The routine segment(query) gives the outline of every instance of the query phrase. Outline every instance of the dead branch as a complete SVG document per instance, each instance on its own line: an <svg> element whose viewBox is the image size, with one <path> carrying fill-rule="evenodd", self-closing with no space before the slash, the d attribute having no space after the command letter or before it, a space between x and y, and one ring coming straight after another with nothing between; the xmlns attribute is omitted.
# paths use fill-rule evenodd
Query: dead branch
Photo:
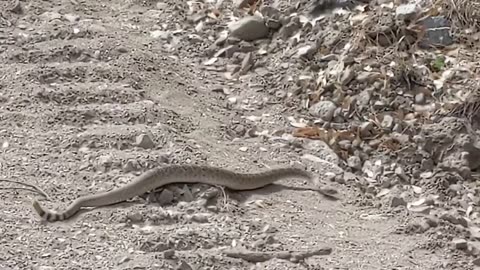
<svg viewBox="0 0 480 270"><path fill-rule="evenodd" d="M42 190L42 189L35 185L31 184L24 183L17 181L14 180L0 179L0 182L5 182L17 184L29 187L32 189L26 188L14 187L10 187L0 188L0 190L8 190L6 189L15 190L26 190L34 192L39 194L44 197L48 200L51 200L47 193Z"/></svg>

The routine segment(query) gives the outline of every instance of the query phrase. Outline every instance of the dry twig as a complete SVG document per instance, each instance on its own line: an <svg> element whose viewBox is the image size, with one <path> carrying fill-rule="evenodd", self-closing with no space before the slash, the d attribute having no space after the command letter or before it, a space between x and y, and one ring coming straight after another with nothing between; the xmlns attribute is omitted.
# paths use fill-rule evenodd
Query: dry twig
<svg viewBox="0 0 480 270"><path fill-rule="evenodd" d="M17 187L6 187L0 188L0 190L26 190L38 193L39 194L46 198L48 200L50 200L50 198L47 193L45 193L42 189L35 185L31 184L24 183L17 181L14 180L0 179L0 182L5 182L17 184L22 185L28 187L32 188L31 189L27 188Z"/></svg>

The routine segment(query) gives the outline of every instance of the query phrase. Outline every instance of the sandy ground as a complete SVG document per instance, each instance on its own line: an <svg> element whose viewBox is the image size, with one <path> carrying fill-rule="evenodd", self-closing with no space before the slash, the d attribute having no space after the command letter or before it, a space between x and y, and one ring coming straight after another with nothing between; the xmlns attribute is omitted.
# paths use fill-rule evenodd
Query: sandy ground
<svg viewBox="0 0 480 270"><path fill-rule="evenodd" d="M24 14L10 14L11 25L4 20L0 29L0 106L1 178L38 185L51 197L52 201L41 200L45 206L60 209L79 196L122 185L146 169L166 163L194 163L221 166L240 171L256 171L265 167L300 162L318 170L320 175L330 170L318 163L313 165L299 158L310 151L259 137L232 137L255 126L259 130L288 130L286 117L290 114L280 102L256 106L255 102L268 97L268 93L255 91L241 84L229 86L243 97L249 97L252 110L233 109L221 92L211 90L229 83L216 73L200 68L195 52L184 50L175 55L165 51L164 43L148 35L153 25L167 22L170 18L168 13L158 15L151 1L20 1L24 8ZM0 269L423 269L468 269L459 257L435 235L399 233L411 217L403 210L385 212L367 202L361 207L357 190L323 180L325 184L339 190L342 200L330 201L312 192L271 187L249 192L227 192L225 201L220 191L216 206L208 209L197 206L196 201L175 203L163 207L137 198L132 202L85 212L66 222L42 224L32 208L30 198L42 199L38 194L24 190L0 190ZM300 262L278 258L256 263L226 256L224 249L244 247L252 251L310 251L323 247L333 248L331 254L309 257ZM136 137L146 133L155 143L155 148L145 149L135 145ZM302 186L307 183L293 180L281 183L287 186ZM208 188L201 185L189 185L191 190ZM192 219L192 214L206 217L200 221ZM253 116L262 118L254 124L249 120ZM134 168L130 173L125 169L127 163Z"/></svg>

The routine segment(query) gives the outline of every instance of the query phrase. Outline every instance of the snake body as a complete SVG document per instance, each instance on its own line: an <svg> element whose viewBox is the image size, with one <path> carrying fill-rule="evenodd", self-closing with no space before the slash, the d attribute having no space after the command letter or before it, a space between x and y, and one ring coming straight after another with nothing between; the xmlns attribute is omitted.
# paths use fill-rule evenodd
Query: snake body
<svg viewBox="0 0 480 270"><path fill-rule="evenodd" d="M280 180L290 178L296 178L305 179L316 184L315 177L310 173L299 168L292 167L276 168L256 173L240 173L221 168L207 166L193 165L170 165L168 166L155 168L147 171L128 184L110 191L80 197L75 200L63 212L56 212L43 208L36 199L32 203L35 210L42 219L51 222L65 220L73 216L83 207L96 207L110 205L124 201L143 194L165 185L173 183L200 183L223 186L233 190L254 190L268 185ZM330 196L329 192L323 192L317 189L324 195Z"/></svg>

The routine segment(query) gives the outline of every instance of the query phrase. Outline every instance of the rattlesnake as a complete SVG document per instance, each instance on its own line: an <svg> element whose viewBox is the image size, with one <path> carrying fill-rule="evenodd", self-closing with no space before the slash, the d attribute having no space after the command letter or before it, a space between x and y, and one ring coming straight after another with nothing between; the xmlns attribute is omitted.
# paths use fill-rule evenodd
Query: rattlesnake
<svg viewBox="0 0 480 270"><path fill-rule="evenodd" d="M305 179L316 185L316 179L311 173L299 168L291 167L275 168L256 173L238 173L225 169L208 166L194 165L169 165L169 166L154 168L142 174L138 178L124 186L105 192L80 197L75 200L63 212L56 212L43 208L37 200L33 200L32 204L35 210L43 220L52 222L65 220L75 215L82 207L97 207L115 204L156 189L156 188L173 183L200 183L223 186L233 190L251 190L260 188L286 178L296 178ZM324 189L310 188L330 198L336 198L332 195L337 191Z"/></svg>

